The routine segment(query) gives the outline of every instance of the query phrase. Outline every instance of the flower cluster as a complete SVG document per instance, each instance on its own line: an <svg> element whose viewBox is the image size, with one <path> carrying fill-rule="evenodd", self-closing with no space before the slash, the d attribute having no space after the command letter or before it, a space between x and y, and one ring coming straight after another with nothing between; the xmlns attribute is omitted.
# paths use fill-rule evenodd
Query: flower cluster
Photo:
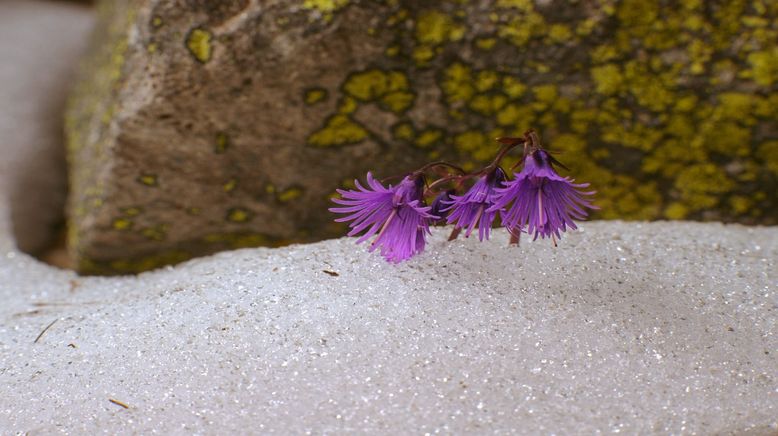
<svg viewBox="0 0 778 436"><path fill-rule="evenodd" d="M349 223L349 237L364 232L357 244L373 238L369 250L380 248L380 252L388 261L398 263L423 251L431 225L446 223L454 226L450 239L455 239L464 228L466 238L477 228L479 240L489 239L490 231L499 214L501 223L511 233L511 243L518 243L521 232L532 235L534 239L550 237L555 243L568 228L576 229L575 221L587 218L587 209L596 209L589 198L596 192L583 190L590 184L576 184L572 178L559 176L554 167L567 168L541 147L539 136L532 130L528 130L522 138L497 138L503 144L492 163L477 172L467 173L457 166L444 162L434 162L404 176L399 184L386 186L367 173L367 188L355 180L357 190L337 190L341 197L332 200L339 206L328 209L334 213L346 215L335 220ZM510 178L499 165L507 153L523 144L523 156L513 169L521 166L521 170ZM433 182L428 184L427 171L445 168L446 173ZM427 207L426 198L435 198Z"/></svg>

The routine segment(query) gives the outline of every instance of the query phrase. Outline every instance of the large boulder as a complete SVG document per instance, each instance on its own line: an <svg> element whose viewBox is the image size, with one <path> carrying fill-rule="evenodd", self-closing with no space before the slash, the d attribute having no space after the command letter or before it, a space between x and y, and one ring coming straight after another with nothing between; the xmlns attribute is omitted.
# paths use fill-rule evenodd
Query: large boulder
<svg viewBox="0 0 778 436"><path fill-rule="evenodd" d="M313 240L339 233L325 207L335 188L371 169L381 176L395 174L431 158L452 158L472 169L494 152L492 138L534 127L542 131L548 146L567 153L562 158L577 178L594 182L599 192L600 218L656 219L665 218L721 219L775 224L778 153L776 122L778 61L778 5L774 2L686 2L679 8L657 0L594 1L520 0L472 1L247 0L228 2L137 0L104 0L100 5L100 28L68 113L69 153L71 172L69 247L81 272L127 272L141 270L226 248Z"/></svg>

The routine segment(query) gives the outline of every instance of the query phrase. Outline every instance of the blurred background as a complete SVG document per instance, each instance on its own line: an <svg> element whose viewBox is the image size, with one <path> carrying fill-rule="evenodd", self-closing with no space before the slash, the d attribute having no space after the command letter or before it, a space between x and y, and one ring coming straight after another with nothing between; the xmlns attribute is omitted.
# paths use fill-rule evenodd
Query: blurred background
<svg viewBox="0 0 778 436"><path fill-rule="evenodd" d="M12 210L17 238L23 249L87 273L123 273L140 271L224 249L314 241L343 234L325 209L335 189L372 170L380 177L400 173L434 159L448 159L472 170L491 158L497 146L493 138L536 128L578 181L589 182L598 190L596 219L651 220L706 220L771 225L778 221L778 91L778 1L545 0L439 1L383 0L247 0L223 1L100 0L95 2L17 1L0 1L1 105L32 99L35 111L16 116L27 125L53 132L17 165Z"/></svg>

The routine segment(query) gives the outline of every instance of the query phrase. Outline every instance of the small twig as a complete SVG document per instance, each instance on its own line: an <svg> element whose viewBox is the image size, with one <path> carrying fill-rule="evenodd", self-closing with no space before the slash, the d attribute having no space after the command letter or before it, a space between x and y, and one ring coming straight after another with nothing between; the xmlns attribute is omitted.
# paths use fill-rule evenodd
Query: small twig
<svg viewBox="0 0 778 436"><path fill-rule="evenodd" d="M520 240L520 231L521 233L520 229L517 233L510 232L510 236L509 245L515 245L519 246Z"/></svg>
<svg viewBox="0 0 778 436"><path fill-rule="evenodd" d="M109 397L109 402L110 402L126 409L129 409L129 406L121 401L110 398Z"/></svg>
<svg viewBox="0 0 778 436"><path fill-rule="evenodd" d="M38 342L45 333L58 321L58 317L57 319L53 320L50 324L45 327L36 338L34 341L34 343L38 343Z"/></svg>
<svg viewBox="0 0 778 436"><path fill-rule="evenodd" d="M340 275L337 272L329 270L321 270L325 273L331 276L336 277Z"/></svg>
<svg viewBox="0 0 778 436"><path fill-rule="evenodd" d="M452 231L448 239L448 241L452 241L458 238L459 235L462 229L463 228L457 227L455 227Z"/></svg>

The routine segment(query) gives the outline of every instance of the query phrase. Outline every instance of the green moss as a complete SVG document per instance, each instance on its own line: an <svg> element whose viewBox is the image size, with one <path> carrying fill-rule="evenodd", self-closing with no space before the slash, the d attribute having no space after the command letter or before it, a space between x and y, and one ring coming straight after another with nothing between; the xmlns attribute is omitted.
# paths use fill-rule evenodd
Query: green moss
<svg viewBox="0 0 778 436"><path fill-rule="evenodd" d="M211 58L212 54L212 36L211 32L200 28L195 28L188 35L185 44L187 48L197 61L204 63L208 62Z"/></svg>

